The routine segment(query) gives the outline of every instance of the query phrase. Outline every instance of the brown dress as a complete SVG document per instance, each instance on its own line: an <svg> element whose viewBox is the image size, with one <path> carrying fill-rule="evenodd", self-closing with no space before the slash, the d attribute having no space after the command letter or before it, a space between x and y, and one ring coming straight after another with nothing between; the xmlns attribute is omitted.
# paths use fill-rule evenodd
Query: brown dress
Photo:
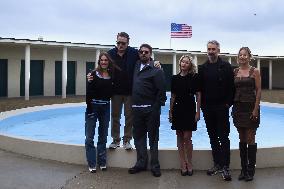
<svg viewBox="0 0 284 189"><path fill-rule="evenodd" d="M234 104L232 110L233 124L234 122L235 127L240 128L255 128L259 127L260 119L260 115L258 115L258 119L259 120L255 121L250 118L252 114L255 104L256 100L255 87L255 78L252 77L255 68L251 67L248 77L237 77L237 74L239 70L239 68L234 69L235 76L234 80L236 91L235 90Z"/></svg>

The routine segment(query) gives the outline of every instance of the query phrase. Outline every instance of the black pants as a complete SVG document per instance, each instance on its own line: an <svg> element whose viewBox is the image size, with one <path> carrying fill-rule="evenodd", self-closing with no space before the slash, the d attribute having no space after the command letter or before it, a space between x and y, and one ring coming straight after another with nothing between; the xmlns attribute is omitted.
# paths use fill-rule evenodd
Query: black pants
<svg viewBox="0 0 284 189"><path fill-rule="evenodd" d="M214 163L214 165L218 165L222 167L224 166L228 166L229 168L230 160L230 144L229 135L230 131L229 114L229 109L225 107L221 107L223 108L209 109L203 110L204 117L209 137L212 150L212 154Z"/></svg>
<svg viewBox="0 0 284 189"><path fill-rule="evenodd" d="M133 133L134 143L136 148L137 154L137 161L135 166L142 168L146 168L148 163L147 146L147 134L148 132L150 150L151 160L151 169L153 170L160 169L160 166L158 158L158 145L159 137L160 115L160 109L156 108L148 107L146 108L133 108Z"/></svg>

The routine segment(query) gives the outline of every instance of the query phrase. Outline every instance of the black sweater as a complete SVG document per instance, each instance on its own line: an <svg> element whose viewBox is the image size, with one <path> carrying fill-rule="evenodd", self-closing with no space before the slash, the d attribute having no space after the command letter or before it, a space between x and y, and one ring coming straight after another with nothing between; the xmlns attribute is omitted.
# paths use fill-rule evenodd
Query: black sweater
<svg viewBox="0 0 284 189"><path fill-rule="evenodd" d="M200 68L199 71L201 86L201 107L202 109L219 107L227 104L227 105L231 106L233 102L234 90L234 77L233 70L230 64L229 63L224 61L220 58L219 57L216 63L209 63L209 61L205 62Z"/></svg>
<svg viewBox="0 0 284 189"><path fill-rule="evenodd" d="M87 83L86 98L86 104L89 106L92 100L93 99L100 100L109 101L111 97L113 92L113 83L111 78L109 79L107 79L101 78L97 76L95 70L92 74L92 75L94 79L91 81Z"/></svg>

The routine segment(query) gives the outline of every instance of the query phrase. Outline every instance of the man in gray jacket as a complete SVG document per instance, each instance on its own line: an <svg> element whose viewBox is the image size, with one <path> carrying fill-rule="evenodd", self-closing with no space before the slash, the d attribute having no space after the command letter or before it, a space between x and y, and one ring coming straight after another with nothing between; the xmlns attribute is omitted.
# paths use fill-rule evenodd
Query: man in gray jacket
<svg viewBox="0 0 284 189"><path fill-rule="evenodd" d="M166 100L165 81L163 70L158 68L154 67L154 62L150 60L152 52L152 47L147 44L142 44L139 50L139 54L140 60L136 64L134 70L132 96L133 127L133 131L134 143L136 148L137 154L137 161L134 167L130 168L128 172L131 174L134 174L144 170L146 170L148 162L147 149L147 134L148 132L150 150L151 158L151 171L153 176L157 177L161 176L160 167L158 157L158 150L159 132L160 120L161 106L164 106Z"/></svg>

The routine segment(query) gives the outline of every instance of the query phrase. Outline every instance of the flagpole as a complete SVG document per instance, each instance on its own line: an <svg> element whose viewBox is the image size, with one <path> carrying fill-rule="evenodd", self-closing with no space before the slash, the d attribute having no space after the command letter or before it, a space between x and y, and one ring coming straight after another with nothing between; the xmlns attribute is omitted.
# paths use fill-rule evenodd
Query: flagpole
<svg viewBox="0 0 284 189"><path fill-rule="evenodd" d="M171 46L172 40L171 42L172 36L171 38L172 28L172 24L174 23L171 23L170 30L170 36L169 34L170 38L170 48L171 50Z"/></svg>

